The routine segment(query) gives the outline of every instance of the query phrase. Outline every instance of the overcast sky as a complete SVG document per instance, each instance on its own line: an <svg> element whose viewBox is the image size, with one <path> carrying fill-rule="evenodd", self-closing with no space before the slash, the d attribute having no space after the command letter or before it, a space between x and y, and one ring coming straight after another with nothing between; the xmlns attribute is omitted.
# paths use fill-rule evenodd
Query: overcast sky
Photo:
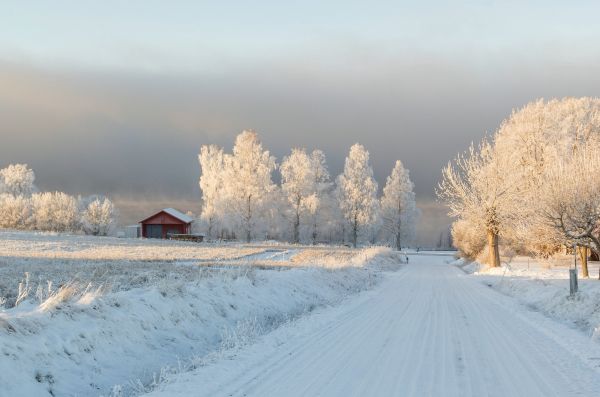
<svg viewBox="0 0 600 397"><path fill-rule="evenodd" d="M235 135L245 128L258 130L265 146L281 159L293 146L324 149L333 174L339 173L350 145L361 141L370 151L376 177L382 185L397 158L411 170L419 200L431 199L443 165L474 140L494 131L511 110L539 97L596 96L600 93L600 3L591 1L554 2L550 1L380 1L224 2L178 1L74 1L5 2L0 12L0 167L13 162L25 162L34 168L41 189L117 195L199 197L197 154L201 144L216 143L230 150Z"/></svg>

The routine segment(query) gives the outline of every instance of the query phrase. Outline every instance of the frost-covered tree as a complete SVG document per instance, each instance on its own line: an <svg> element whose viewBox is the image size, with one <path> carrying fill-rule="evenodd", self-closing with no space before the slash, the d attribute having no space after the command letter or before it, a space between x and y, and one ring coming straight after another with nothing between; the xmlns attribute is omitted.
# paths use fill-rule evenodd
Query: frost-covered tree
<svg viewBox="0 0 600 397"><path fill-rule="evenodd" d="M600 152L596 146L579 149L570 159L564 159L552 166L546 174L546 182L542 193L539 198L538 203L542 220L556 233L562 237L562 242L566 245L576 244L582 247L590 247L596 250L600 250L600 171ZM587 259L582 264L583 276L588 278Z"/></svg>
<svg viewBox="0 0 600 397"><path fill-rule="evenodd" d="M310 235L312 243L316 243L320 228L323 223L327 223L331 213L331 209L334 204L331 195L332 184L330 181L330 176L327 165L325 154L320 150L314 150L311 154L310 158L313 180L312 194L307 201L307 209L310 219Z"/></svg>
<svg viewBox="0 0 600 397"><path fill-rule="evenodd" d="M383 219L381 216L381 209L380 202L378 199L375 204L374 216L372 220L365 229L366 237L370 244L375 244L378 242L382 229L383 223Z"/></svg>
<svg viewBox="0 0 600 397"><path fill-rule="evenodd" d="M36 193L31 196L32 210L33 227L38 230L64 232L77 230L79 226L79 215L77 199L71 196L61 192L46 192L42 193Z"/></svg>
<svg viewBox="0 0 600 397"><path fill-rule="evenodd" d="M559 228L552 226L548 216L549 200L556 204L556 195L551 193L558 188L572 187L576 184L586 185L575 189L580 195L592 193L586 190L592 177L586 174L598 172L580 162L579 170L570 169L571 177L563 173L557 174L559 165L563 171L574 156L586 151L600 151L600 98L564 98L545 101L540 99L514 111L501 125L493 140L482 152L472 151L471 156L479 161L459 160L455 172L447 168L444 172L445 194L441 195L451 204L452 212L458 216L462 226L453 228L454 242L458 246L478 247L473 234L464 230L464 225L486 230L491 241L495 230L502 235L505 243L523 251L547 255L557 251L558 247L571 244L573 240ZM587 250L586 245L592 244L591 238L574 239ZM490 249L497 258L489 261L498 264L497 249ZM459 238L468 238L473 244L461 242ZM592 197L580 196L581 203ZM557 181L559 177L565 179L561 182ZM569 198L565 192L564 199Z"/></svg>
<svg viewBox="0 0 600 397"><path fill-rule="evenodd" d="M413 191L413 184L409 176L409 171L405 169L401 161L397 160L391 174L386 180L386 184L383 189L383 195L381 201L381 216L383 223L384 240L393 242L397 250L401 249L402 243L410 239L414 236L414 230L416 214L416 210L415 195Z"/></svg>
<svg viewBox="0 0 600 397"><path fill-rule="evenodd" d="M232 227L240 230L248 243L252 238L256 230L257 224L262 222L262 226L265 226L265 217L269 207L270 194L275 191L276 187L272 182L271 175L276 167L275 158L271 156L268 150L264 150L256 132L249 130L245 130L236 137L233 154L225 156L224 160L225 168L223 188L223 196L226 202L224 212Z"/></svg>
<svg viewBox="0 0 600 397"><path fill-rule="evenodd" d="M333 195L334 203L335 204L332 208L330 230L331 234L336 236L336 240L345 244L347 241L348 236L349 224L345 216L344 210L341 207L341 200L344 194L342 190L340 179L342 175L338 175L335 180Z"/></svg>
<svg viewBox="0 0 600 397"><path fill-rule="evenodd" d="M24 164L14 164L0 170L0 189L5 193L0 193L0 211L3 215L0 220L0 228L33 229L46 231L73 232L82 230L87 233L97 235L104 235L110 232L116 223L116 209L110 200L94 196L84 200L79 200L67 194L60 192L33 193L37 190L34 184L35 178L35 173Z"/></svg>
<svg viewBox="0 0 600 397"><path fill-rule="evenodd" d="M286 197L279 186L275 185L269 195L268 200L265 205L261 214L265 239L272 240L281 239L289 235L289 213L285 212L288 207L288 202Z"/></svg>
<svg viewBox="0 0 600 397"><path fill-rule="evenodd" d="M547 183L547 174L555 165L568 159L578 150L585 147L600 150L600 100L596 98L565 98L546 101L541 99L531 102L521 109L514 111L508 119L503 122L495 138L495 150L498 156L506 159L502 161L510 166L506 172L520 177L518 201L512 206L518 211L515 240L520 242L524 248L535 253L546 253L554 251L558 245L566 243L556 236L554 229L545 227L539 211L539 198Z"/></svg>
<svg viewBox="0 0 600 397"><path fill-rule="evenodd" d="M506 158L496 155L494 148L486 139L477 148L472 144L467 155L459 155L454 163L450 162L443 171L443 177L438 190L438 196L447 203L450 209L450 215L465 221L483 231L487 234L489 257L488 264L492 267L500 266L499 236L505 233L509 228L516 211L515 203L518 197L518 185L520 181L518 176L507 171L510 167L509 163L505 162Z"/></svg>
<svg viewBox="0 0 600 397"><path fill-rule="evenodd" d="M509 157L515 168L521 169L527 184L536 183L535 187L539 186L546 166L550 166L556 161L570 156L575 148L581 146L600 145L600 99L583 97L585 98L573 98L555 99L548 101L541 99L529 103L521 109L513 111L511 115L501 125L494 140L498 155Z"/></svg>
<svg viewBox="0 0 600 397"><path fill-rule="evenodd" d="M16 196L30 196L35 190L34 182L35 180L35 176L34 171L28 168L27 164L12 164L7 167L0 170L0 193L4 192Z"/></svg>
<svg viewBox="0 0 600 397"><path fill-rule="evenodd" d="M4 193L0 195L0 215L0 228L21 229L28 229L31 217L31 204L30 199L21 195L15 195Z"/></svg>
<svg viewBox="0 0 600 397"><path fill-rule="evenodd" d="M370 225L375 220L378 203L376 195L377 193L377 183L373 177L373 172L369 162L369 153L361 144L354 144L351 148L348 156L345 161L344 172L337 178L338 190L337 188L339 205L343 215L350 228L351 237L353 246L356 247L359 235L363 228Z"/></svg>
<svg viewBox="0 0 600 397"><path fill-rule="evenodd" d="M311 160L305 150L294 148L289 156L285 156L280 166L282 192L286 198L291 214L290 214L292 230L292 241L297 244L300 240L300 232L301 218L309 203L309 200L314 193L314 185L315 179L311 165Z"/></svg>
<svg viewBox="0 0 600 397"><path fill-rule="evenodd" d="M199 160L201 171L201 176L199 182L200 188L202 195L202 205L201 220L206 224L207 230L207 237L212 238L221 215L224 197L223 191L224 187L224 156L223 149L215 145L205 145L200 148Z"/></svg>
<svg viewBox="0 0 600 397"><path fill-rule="evenodd" d="M108 198L93 196L82 201L81 224L83 231L87 234L104 236L112 234L117 222L117 212L115 206Z"/></svg>

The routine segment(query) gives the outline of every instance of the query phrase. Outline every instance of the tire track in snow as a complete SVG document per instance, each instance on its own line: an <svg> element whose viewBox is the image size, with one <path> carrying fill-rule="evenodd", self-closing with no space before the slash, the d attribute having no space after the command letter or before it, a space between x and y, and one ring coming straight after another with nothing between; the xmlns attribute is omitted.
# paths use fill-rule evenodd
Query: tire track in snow
<svg viewBox="0 0 600 397"><path fill-rule="evenodd" d="M259 363L254 363L247 376L243 378L233 380L227 385L226 392L211 389L210 393L202 394L207 396L223 394L224 395L243 395L245 391L251 390L253 383L266 373L272 374L272 378L277 376L277 368L284 367L290 363L303 363L305 369L319 361L321 352L311 357L307 357L301 356L307 344L328 345L332 343L324 340L341 332L340 328L346 327L348 322L361 314L371 305L371 301L364 299L365 296L369 296L373 291L367 291L362 294L364 301L351 308L337 313L335 321L328 321L320 328L316 329L314 333L303 335L291 345L281 346L287 349L278 351L276 357L266 357ZM406 270L404 268L396 273L400 278L406 277ZM285 379L290 374L284 373L278 376ZM370 322L366 322L366 326L369 326ZM277 381L272 383L276 385Z"/></svg>

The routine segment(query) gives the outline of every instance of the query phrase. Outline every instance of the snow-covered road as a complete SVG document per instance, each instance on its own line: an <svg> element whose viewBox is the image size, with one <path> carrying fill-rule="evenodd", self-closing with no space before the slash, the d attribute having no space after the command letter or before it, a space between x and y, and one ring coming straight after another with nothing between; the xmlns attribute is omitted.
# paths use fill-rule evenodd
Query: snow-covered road
<svg viewBox="0 0 600 397"><path fill-rule="evenodd" d="M600 347L581 332L560 324L526 308L469 277L453 266L447 264L449 257L419 255L410 257L411 263L398 272L390 273L378 287L350 299L340 306L325 309L266 335L256 344L249 346L194 372L182 374L172 382L155 391L152 396L488 396L600 396Z"/></svg>

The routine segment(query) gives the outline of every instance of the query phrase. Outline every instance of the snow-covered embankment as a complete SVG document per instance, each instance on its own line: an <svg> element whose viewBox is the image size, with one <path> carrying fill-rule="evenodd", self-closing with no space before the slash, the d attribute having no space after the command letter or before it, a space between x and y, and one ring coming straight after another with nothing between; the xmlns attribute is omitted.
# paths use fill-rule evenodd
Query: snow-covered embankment
<svg viewBox="0 0 600 397"><path fill-rule="evenodd" d="M489 268L476 262L468 262L461 260L454 263L465 271L501 293L513 297L530 308L541 312L554 319L574 326L586 333L593 339L600 340L600 281L592 277L588 279L582 279L579 271L579 292L573 297L569 296L569 267L573 258L561 256L546 260L523 257L516 257L508 264L504 263L502 267L494 268ZM590 275L598 275L598 262L589 262Z"/></svg>
<svg viewBox="0 0 600 397"><path fill-rule="evenodd" d="M187 281L164 279L157 284L109 293L93 288L66 288L40 305L30 301L0 312L0 395L43 396L133 394L151 389L153 385L172 373L187 370L199 365L221 350L250 342L257 336L318 306L337 303L348 295L372 287L380 278L380 270L390 265L396 267L400 259L387 249L371 249L358 252L348 265L334 270L311 265L272 269L257 268L250 265L213 269L200 266L195 276Z"/></svg>

